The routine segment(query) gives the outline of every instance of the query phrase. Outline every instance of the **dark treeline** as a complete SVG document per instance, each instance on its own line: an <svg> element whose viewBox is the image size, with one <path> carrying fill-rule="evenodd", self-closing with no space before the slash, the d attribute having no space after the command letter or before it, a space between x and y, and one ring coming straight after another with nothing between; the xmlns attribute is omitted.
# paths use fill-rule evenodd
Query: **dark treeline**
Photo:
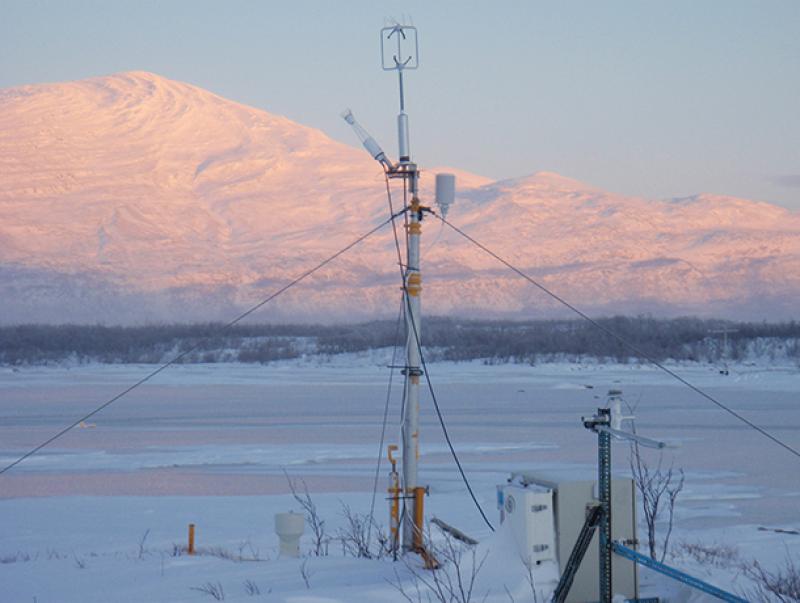
<svg viewBox="0 0 800 603"><path fill-rule="evenodd" d="M261 362L298 356L295 343L299 338L314 337L318 327L301 325L236 325L222 332L220 323L175 324L128 327L89 325L24 325L0 327L0 363L10 365L27 363L37 364L74 358L79 361L97 361L107 363L159 363L172 356L197 348L184 358L184 362L215 362L226 361Z"/></svg>
<svg viewBox="0 0 800 603"><path fill-rule="evenodd" d="M800 359L800 324L794 321L782 323L748 323L692 318L660 319L649 317L620 317L597 319L598 323L637 348L642 354L637 353L585 320L496 321L435 318L427 320L423 327L423 344L436 359L455 360L489 359L501 362L536 362L557 356L601 358L624 362L646 355L657 360L715 361L720 359L743 360L749 352L758 355L776 354L779 347L785 356ZM330 353L353 352L394 345L396 323L383 322L334 328L319 336L320 350ZM723 335L714 332L724 329L734 331L727 334L727 348L723 350ZM405 336L401 328L400 339Z"/></svg>
<svg viewBox="0 0 800 603"><path fill-rule="evenodd" d="M180 324L121 327L70 325L25 325L0 327L0 363L5 365L38 364L64 361L116 363L158 363L190 350L181 362L266 362L297 357L303 354L337 354L402 345L405 329L394 321L374 321L355 325L337 326L305 325L238 325L223 331L220 324ZM589 323L577 320L550 320L519 322L430 318L424 322L423 341L429 358L459 361L477 359L500 362L539 362L557 357L606 359L625 362L642 356ZM611 317L597 321L652 358L696 361L741 360L751 355L760 356L780 355L800 360L800 323L740 323L692 318L658 319L647 317ZM727 335L727 348L723 349L723 336L714 332L723 329L736 330Z"/></svg>

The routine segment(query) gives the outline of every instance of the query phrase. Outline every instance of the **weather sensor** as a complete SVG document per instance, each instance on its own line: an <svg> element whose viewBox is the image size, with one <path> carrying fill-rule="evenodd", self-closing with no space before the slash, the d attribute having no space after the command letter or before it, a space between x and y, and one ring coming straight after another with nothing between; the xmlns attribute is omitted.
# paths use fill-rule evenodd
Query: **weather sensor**
<svg viewBox="0 0 800 603"><path fill-rule="evenodd" d="M390 171L395 168L375 139L358 123L350 109L347 109L341 113L343 118L353 129L365 148L375 160L379 161L383 165Z"/></svg>
<svg viewBox="0 0 800 603"><path fill-rule="evenodd" d="M387 178L403 179L404 185L404 208L407 232L406 245L407 257L402 269L406 326L406 364L401 368L406 379L402 435L402 489L397 478L393 478L390 494L393 523L392 551L397 551L400 526L402 525L402 546L404 551L420 553L429 568L439 567L436 560L426 548L422 536L424 532L424 515L423 502L428 488L418 485L420 379L424 375L420 348L422 279L420 241L422 234L422 221L425 213L432 213L429 207L422 205L418 195L419 169L412 160L409 142L409 120L405 110L404 71L418 68L417 29L410 25L394 24L380 31L383 70L398 72L400 109L397 119L399 158L398 163L393 163L375 140L357 121L349 109L342 113L342 117L351 126L370 155L384 167ZM439 174L436 178L436 200L443 217L455 198L455 176L451 174ZM399 520L400 500L403 500L403 520ZM394 462L390 450L390 462Z"/></svg>
<svg viewBox="0 0 800 603"><path fill-rule="evenodd" d="M414 26L397 24L381 29L381 42L382 66L385 71L398 71L400 102L400 112L397 118L399 153L399 160L401 164L410 162L409 137L408 117L405 112L403 72L408 69L416 69L418 65L418 50L417 31Z"/></svg>
<svg viewBox="0 0 800 603"><path fill-rule="evenodd" d="M447 173L436 174L435 185L435 200L441 211L442 218L446 218L450 205L454 202L455 196L455 175Z"/></svg>
<svg viewBox="0 0 800 603"><path fill-rule="evenodd" d="M605 433L617 440L633 442L646 447L658 449L678 447L675 445L641 436L632 431L625 431L622 425L624 421L633 421L636 417L632 415L622 415L622 390L612 389L608 393L607 413L603 419L599 420L597 415L591 418L583 418L584 424L587 428L599 433Z"/></svg>

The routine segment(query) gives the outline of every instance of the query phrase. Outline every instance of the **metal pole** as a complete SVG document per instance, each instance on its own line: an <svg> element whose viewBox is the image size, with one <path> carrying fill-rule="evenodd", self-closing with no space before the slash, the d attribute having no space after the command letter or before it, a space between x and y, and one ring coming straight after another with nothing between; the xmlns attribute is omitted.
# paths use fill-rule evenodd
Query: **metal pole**
<svg viewBox="0 0 800 603"><path fill-rule="evenodd" d="M419 390L421 371L421 355L419 345L421 338L421 283L420 260L421 214L419 200L417 196L417 168L412 164L407 174L412 200L409 210L407 262L405 277L406 316L407 330L407 351L406 374L407 382L404 419L403 424L403 475L406 500L410 502L417 493L418 480L417 465L419 454ZM403 550L415 550L415 533L421 533L423 526L417 524L414 512L415 504L405 504L403 535Z"/></svg>
<svg viewBox="0 0 800 603"><path fill-rule="evenodd" d="M601 517L599 535L599 594L601 603L612 603L612 540L611 527L612 517L611 494L611 434L606 430L598 430L598 496L602 512ZM611 410L607 408L599 408L597 417L603 422L610 423Z"/></svg>

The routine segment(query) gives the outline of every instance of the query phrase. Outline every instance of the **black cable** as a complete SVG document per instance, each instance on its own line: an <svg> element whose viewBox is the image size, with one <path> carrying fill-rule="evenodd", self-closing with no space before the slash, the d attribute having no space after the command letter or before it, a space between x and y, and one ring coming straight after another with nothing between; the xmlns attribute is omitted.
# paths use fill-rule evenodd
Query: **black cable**
<svg viewBox="0 0 800 603"><path fill-rule="evenodd" d="M480 514L490 530L494 531L494 527L488 519L473 491L470 483L464 471L457 454L453 446L429 376L416 326L413 320L407 320L412 326L416 344L420 355L420 359L434 406L446 441L462 478L469 493ZM400 269L400 274L406 305L407 316L412 316L409 299L407 293L405 280L405 274L402 263L402 256L395 226L393 221L393 230L395 234L395 241ZM391 215L395 216L393 209L391 191L389 184L388 173L385 174L387 196ZM408 219L407 208L407 195L408 191L405 179L404 180L404 209L406 224ZM406 228L406 243L408 246L408 228ZM409 371L406 371L406 384L409 376ZM405 404L405 390L404 388L403 404Z"/></svg>
<svg viewBox="0 0 800 603"><path fill-rule="evenodd" d="M488 519L476 497L469 481L464 471L459 458L452 443L441 411L434 391L420 343L419 337L416 326L413 320L409 321L412 325L416 344L419 350L421 364L440 425L447 444L468 492L484 521L491 531L494 531L494 527Z"/></svg>
<svg viewBox="0 0 800 603"><path fill-rule="evenodd" d="M408 184L406 179L404 177L403 182L403 208L408 210ZM405 236L406 248L408 248L409 236L409 218L407 212L404 216L405 229L404 230Z"/></svg>
<svg viewBox="0 0 800 603"><path fill-rule="evenodd" d="M394 238L401 278L403 282L403 288L405 284L404 265L403 266L402 256L397 229L394 219L392 219L392 226ZM390 215L394 216L395 214L393 207L393 203L390 184L389 182L388 171L385 174L385 182ZM403 210L407 220L406 206L405 199L404 201L404 208Z"/></svg>
<svg viewBox="0 0 800 603"><path fill-rule="evenodd" d="M401 298L401 303L396 324L394 339L394 343L385 403L383 415L383 419L375 473L374 477L373 490L369 516L370 520L368 524L367 543L371 542L371 530L374 519L374 513L379 476L383 455L383 449L386 429L393 382L394 369L396 362L396 357L401 320L403 316L403 307Z"/></svg>
<svg viewBox="0 0 800 603"><path fill-rule="evenodd" d="M399 415L400 419L400 440L405 441L404 421L405 411L405 407L406 395L408 384L408 375L406 374L403 383L403 387L401 401L400 411ZM405 304L403 304L403 316L405 320Z"/></svg>
<svg viewBox="0 0 800 603"><path fill-rule="evenodd" d="M402 258L402 253L399 241L395 220L393 218L392 223L392 227L398 263L402 294L401 303L401 314L402 318L406 318L404 301L406 296L405 287L405 268ZM400 411L400 438L401 442L405 442L404 418L405 410L406 395L408 386L408 373L406 370L402 388ZM388 170L384 172L387 197L390 215L394 216L393 201L389 179ZM406 500L403 496L398 525L398 535L402 533L402 528L406 513ZM407 210L405 179L404 182L404 209L406 226L408 219ZM399 477L401 492L405 492L405 484L402 472ZM408 230L406 227L406 245L408 240Z"/></svg>
<svg viewBox="0 0 800 603"><path fill-rule="evenodd" d="M0 472L2 474L36 453L68 432L154 377L167 368L198 349L202 345L201 340L192 347L182 352L89 413L78 419L42 443L26 453L4 468ZM357 245L395 219L399 214L391 216L369 231L312 268L303 273L281 288L218 329L215 335L222 333L271 301L349 250Z"/></svg>
<svg viewBox="0 0 800 603"><path fill-rule="evenodd" d="M432 212L438 219L489 255L554 299L600 330L618 341L623 345L650 363L714 404L737 419L799 458L799 451L727 406L685 379L610 329L604 326L550 290L454 225L438 214Z"/></svg>
<svg viewBox="0 0 800 603"><path fill-rule="evenodd" d="M396 226L394 219L392 225L395 245L398 261L399 272L404 299L405 299L405 268L402 258L402 253ZM389 180L388 171L384 173L387 197L390 215L395 215L391 190ZM408 381L407 374L404 380L404 386L400 412L401 422L401 441L405 441L403 435L402 420L405 410L405 395ZM405 197L406 193L405 180L404 183L404 211L406 223L408 219L407 209L407 205ZM405 304L401 302L401 307L405 316ZM406 245L408 242L407 235L408 229L406 227Z"/></svg>

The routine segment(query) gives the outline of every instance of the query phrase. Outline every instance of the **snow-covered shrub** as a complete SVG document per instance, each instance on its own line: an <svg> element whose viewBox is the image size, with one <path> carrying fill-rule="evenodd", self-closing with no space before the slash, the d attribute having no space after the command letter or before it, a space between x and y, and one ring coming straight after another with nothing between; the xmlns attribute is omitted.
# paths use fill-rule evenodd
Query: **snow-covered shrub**
<svg viewBox="0 0 800 603"><path fill-rule="evenodd" d="M687 557L702 565L709 565L719 568L729 568L739 564L739 552L737 547L727 544L692 542L679 542L672 552L673 557L680 558Z"/></svg>
<svg viewBox="0 0 800 603"><path fill-rule="evenodd" d="M800 564L787 554L784 564L773 571L767 570L756 561L747 564L742 567L744 573L755 584L746 594L748 599L754 601L789 603L800 603Z"/></svg>

